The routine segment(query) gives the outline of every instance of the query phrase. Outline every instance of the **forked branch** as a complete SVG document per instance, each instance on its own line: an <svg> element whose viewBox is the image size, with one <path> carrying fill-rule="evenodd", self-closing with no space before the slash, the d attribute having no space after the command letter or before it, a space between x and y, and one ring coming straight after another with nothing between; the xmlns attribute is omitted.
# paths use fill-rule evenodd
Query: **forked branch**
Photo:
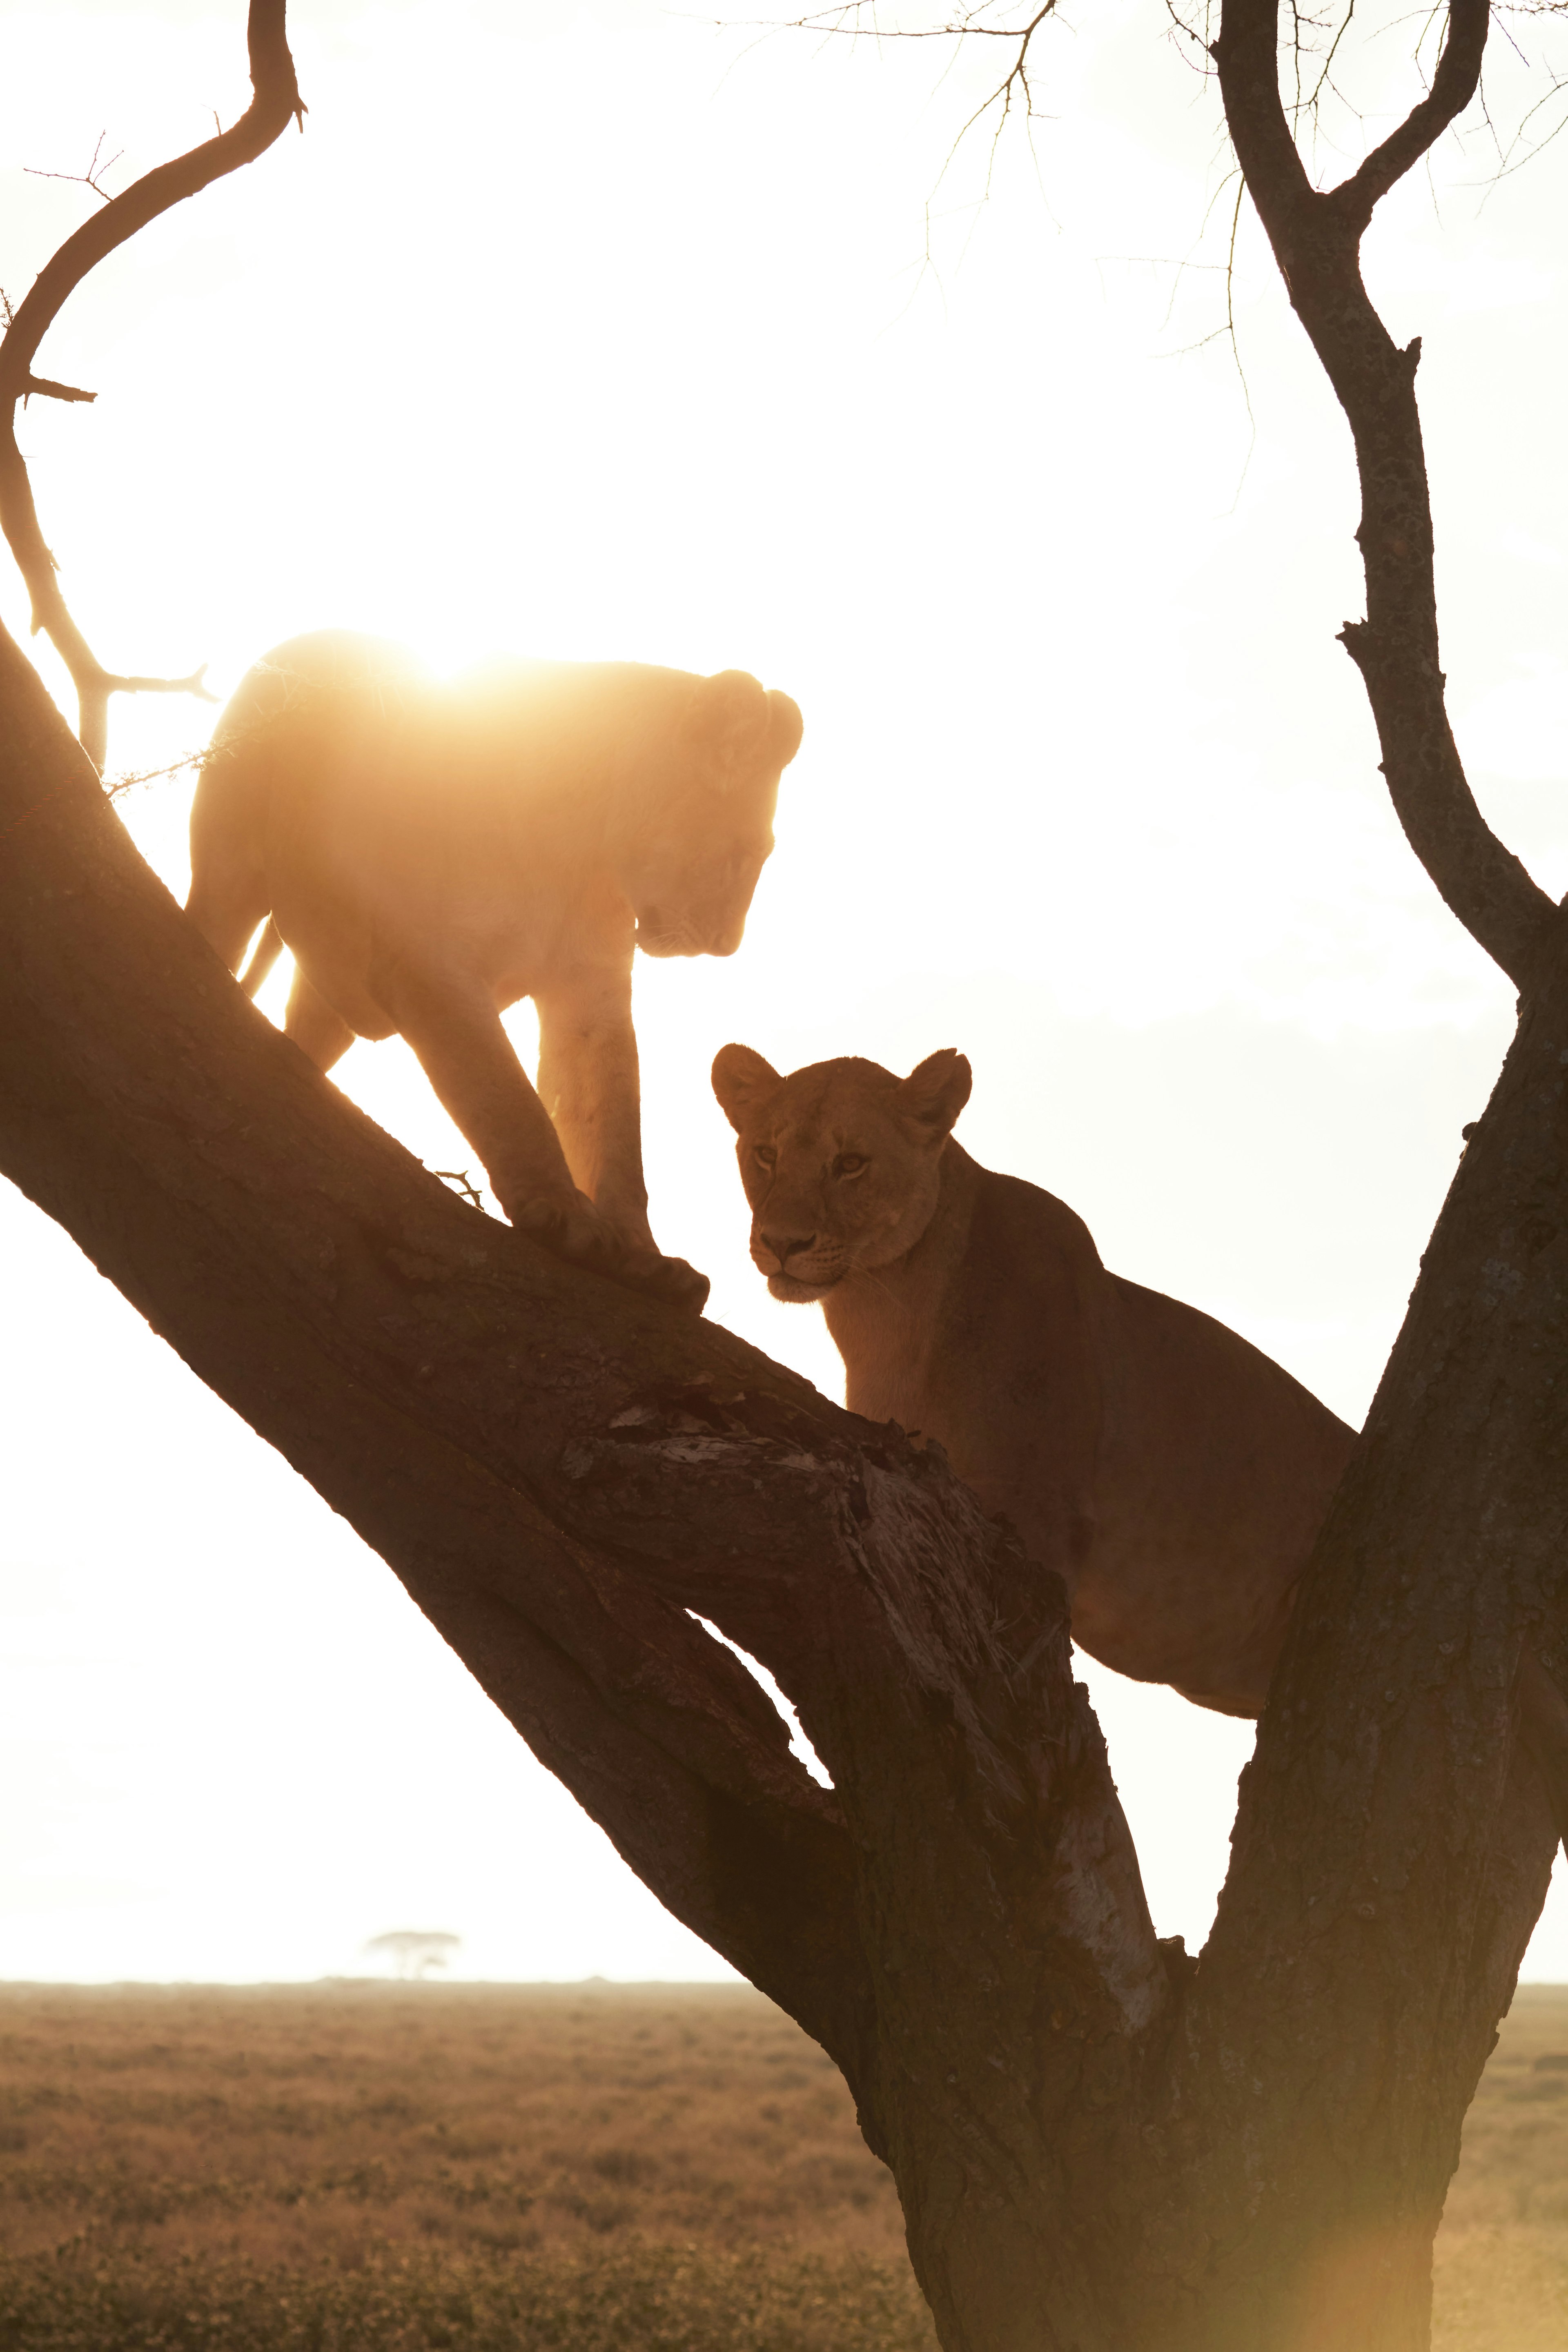
<svg viewBox="0 0 1568 2352"><path fill-rule="evenodd" d="M53 172L32 166L24 167L26 175L64 180L87 186L106 204L111 201L110 194L101 184L101 177L122 159L124 150L119 151L106 162L100 161L103 146L108 134L106 131L99 135L91 160L86 172L79 174Z"/></svg>
<svg viewBox="0 0 1568 2352"><path fill-rule="evenodd" d="M96 395L34 374L32 364L43 338L71 293L97 264L160 215L266 152L292 119L302 128L304 112L286 35L286 0L251 0L247 34L254 100L232 129L145 174L121 195L109 199L96 182L97 154L85 180L104 205L57 250L8 323L0 346L0 525L30 593L33 633L47 633L67 666L79 697L79 740L101 772L105 761L109 698L113 693L154 691L205 694L201 670L177 680L113 674L99 660L70 613L58 584L57 562L44 537L16 431L16 404L35 394L74 403L91 401Z"/></svg>
<svg viewBox="0 0 1568 2352"><path fill-rule="evenodd" d="M991 146L993 158L1019 100L1026 118L1034 118L1029 64L1030 46L1047 20L1057 13L1057 0L1042 0L1025 23L994 24L986 21L987 11L996 0L978 0L978 5L961 12L954 20L927 26L889 26L875 20L862 21L873 0L845 0L845 4L791 20L782 28L854 39L957 41L983 38L1015 44L1015 52L1005 74L960 127L939 180L944 175L970 131L995 109L1001 109Z"/></svg>
<svg viewBox="0 0 1568 2352"><path fill-rule="evenodd" d="M1431 508L1415 383L1420 341L1397 349L1370 299L1361 274L1360 241L1378 202L1464 110L1478 85L1489 20L1489 0L1451 0L1447 39L1431 90L1340 187L1326 193L1312 188L1289 129L1279 77L1278 0L1226 0L1215 50L1229 134L1294 307L1346 413L1354 439L1363 501L1358 537L1366 574L1367 618L1346 625L1342 640L1361 670L1378 730L1387 787L1410 843L1451 910L1523 992L1533 989L1557 946L1558 909L1488 826L1472 796L1447 714L1436 617Z"/></svg>
<svg viewBox="0 0 1568 2352"><path fill-rule="evenodd" d="M1377 203L1419 161L1468 106L1479 86L1489 20L1489 0L1451 0L1445 40L1430 89L1411 110L1397 129L1368 155L1357 170L1331 194L1331 200L1359 235L1368 225Z"/></svg>
<svg viewBox="0 0 1568 2352"><path fill-rule="evenodd" d="M1443 49L1428 92L1337 188L1314 188L1295 138L1280 82L1279 0L1223 0L1220 37L1213 45L1233 146L1294 305L1346 411L1354 436L1365 502L1358 535L1367 575L1367 618L1346 625L1342 640L1361 670L1380 736L1384 778L1408 840L1451 910L1523 992L1535 984L1561 931L1557 908L1487 825L1471 793L1446 711L1436 621L1431 512L1414 379L1420 343L1398 351L1368 298L1360 270L1359 242L1379 202L1459 117L1478 89L1489 20L1489 0L1450 0ZM891 37L1005 37L1018 45L1011 73L989 102L1005 101L1026 64L1029 42L1049 8L1006 28L984 21L984 5L918 34L897 30ZM886 37L852 6L796 20L803 27Z"/></svg>

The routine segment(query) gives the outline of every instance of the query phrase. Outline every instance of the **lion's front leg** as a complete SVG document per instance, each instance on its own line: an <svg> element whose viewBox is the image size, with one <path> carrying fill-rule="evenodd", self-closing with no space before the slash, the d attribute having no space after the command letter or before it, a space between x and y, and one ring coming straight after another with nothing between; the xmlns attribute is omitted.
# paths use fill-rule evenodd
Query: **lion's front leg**
<svg viewBox="0 0 1568 2352"><path fill-rule="evenodd" d="M535 999L540 1026L539 1089L565 1154L574 1181L634 1247L654 1252L641 1151L638 1055L631 1013L629 982L620 974L589 974L569 985L539 992Z"/></svg>
<svg viewBox="0 0 1568 2352"><path fill-rule="evenodd" d="M492 1189L511 1223L558 1255L694 1311L700 1311L709 1285L682 1261L665 1259L629 1240L577 1186L551 1119L513 1051L487 987L470 975L428 971L400 961L373 976L375 994L417 1056L437 1094L483 1163Z"/></svg>

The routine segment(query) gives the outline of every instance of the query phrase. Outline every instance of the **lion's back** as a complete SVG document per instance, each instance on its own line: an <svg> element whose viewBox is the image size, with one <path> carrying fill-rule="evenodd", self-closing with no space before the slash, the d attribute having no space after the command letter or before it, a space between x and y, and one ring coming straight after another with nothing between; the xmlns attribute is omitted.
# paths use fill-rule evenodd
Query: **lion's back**
<svg viewBox="0 0 1568 2352"><path fill-rule="evenodd" d="M1107 1272L1084 1221L1054 1196L1018 1180L978 1171L968 1245L957 1280L948 1286L940 1327L921 1335L929 1360L927 1429L942 1439L962 1475L1016 1524L1034 1556L1060 1567L1072 1590L1075 1639L1107 1664L1139 1678L1171 1682L1201 1703L1244 1714L1260 1707L1294 1587L1355 1439L1352 1431L1278 1363L1229 1328L1194 1307Z"/></svg>
<svg viewBox="0 0 1568 2352"><path fill-rule="evenodd" d="M214 730L193 803L191 827L193 867L213 860L226 862L246 851L261 857L272 794L281 787L297 795L314 795L336 770L335 755L343 742L396 728L423 683L415 656L391 641L351 631L322 631L300 635L273 648L253 664L226 702Z"/></svg>

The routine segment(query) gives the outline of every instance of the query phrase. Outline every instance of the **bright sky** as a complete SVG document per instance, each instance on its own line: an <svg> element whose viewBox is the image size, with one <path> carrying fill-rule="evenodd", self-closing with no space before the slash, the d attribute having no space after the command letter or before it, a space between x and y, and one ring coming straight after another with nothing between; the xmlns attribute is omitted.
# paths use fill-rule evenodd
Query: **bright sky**
<svg viewBox="0 0 1568 2352"><path fill-rule="evenodd" d="M636 0L300 1L291 28L310 128L150 231L96 275L45 343L40 368L100 393L91 410L35 403L23 429L43 519L79 618L111 667L181 673L205 658L221 692L279 638L322 624L381 628L449 666L492 649L750 668L798 698L807 722L744 949L732 963L641 966L637 998L655 1231L714 1276L713 1315L837 1393L839 1367L815 1310L775 1306L746 1261L744 1209L707 1066L731 1036L784 1066L853 1051L900 1066L952 1044L975 1064L965 1146L1069 1200L1115 1269L1219 1314L1358 1421L1373 1389L1460 1145L1507 1043L1510 990L1443 910L1393 824L1359 680L1332 635L1360 606L1349 440L1245 211L1234 288L1241 374L1223 331L1230 214L1215 99L1175 49L1158 0L1083 0L1039 53L1035 145L1008 139L984 205L984 140L942 163L997 57L734 32ZM0 1187L0 1411L5 1435L0 1974L50 1979L307 1977L355 1970L365 1938L397 1926L457 1931L470 1975L645 1978L726 1972L640 1888L343 1523L188 1373L53 1225ZM1566 150L1493 184L1480 138L1453 142L1391 202L1368 247L1371 281L1400 341L1420 331L1447 665L1458 730L1486 810L1548 888L1568 887L1568 495L1561 457ZM14 299L94 199L20 168L81 172L104 129L113 188L244 106L243 0L53 0L7 11L0 97L0 282ZM1206 1932L1250 1730L1088 1667L1162 1932ZM432 1166L471 1160L399 1044L353 1050L342 1083ZM157 769L200 741L210 713L152 699L113 709L110 770ZM121 803L142 851L183 895L187 775ZM1568 1979L1568 1895L1558 1885L1526 1973ZM1519 118L1525 79L1500 37L1488 91L1496 120ZM1374 117L1405 85L1380 82L1404 36L1352 61ZM25 629L20 583L0 570L0 614Z"/></svg>

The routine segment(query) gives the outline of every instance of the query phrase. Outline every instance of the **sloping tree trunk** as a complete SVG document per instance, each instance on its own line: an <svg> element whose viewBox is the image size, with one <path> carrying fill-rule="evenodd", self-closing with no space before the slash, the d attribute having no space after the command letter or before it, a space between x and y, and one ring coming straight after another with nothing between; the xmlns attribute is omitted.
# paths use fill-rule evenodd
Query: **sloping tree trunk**
<svg viewBox="0 0 1568 2352"><path fill-rule="evenodd" d="M1355 309L1359 275L1331 239L1334 320L1359 318L1375 489L1368 623L1358 640L1402 811L1451 901L1527 991L1519 1040L1453 1184L1401 1339L1309 1574L1242 1797L1231 1874L1202 1958L1156 1943L1097 1726L1072 1674L1062 1595L952 1477L939 1452L856 1420L740 1342L568 1267L463 1203L359 1113L257 1013L133 852L85 758L12 641L0 642L0 1167L69 1232L173 1347L376 1548L491 1696L669 1908L792 2013L839 2063L901 2193L913 2259L950 2352L1414 2352L1427 2337L1430 2249L1464 2115L1542 1897L1557 1834L1543 1778L1568 1642L1560 1567L1568 1452L1568 995L1555 911L1486 833L1444 744L1435 629L1422 619L1431 551L1413 395ZM797 1764L772 1705L689 1612L709 1618L777 1675L833 1778L825 1791ZM1247 0L1226 87L1273 47L1272 13Z"/></svg>

